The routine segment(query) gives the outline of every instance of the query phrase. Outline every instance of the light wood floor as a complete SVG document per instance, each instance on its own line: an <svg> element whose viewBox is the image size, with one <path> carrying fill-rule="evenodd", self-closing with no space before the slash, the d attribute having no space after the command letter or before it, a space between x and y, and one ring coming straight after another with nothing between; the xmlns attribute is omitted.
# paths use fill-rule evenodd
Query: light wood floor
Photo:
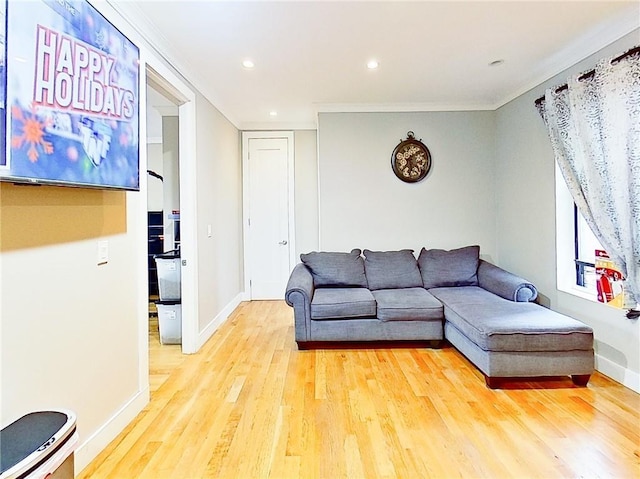
<svg viewBox="0 0 640 479"><path fill-rule="evenodd" d="M160 387L170 376L173 372L188 357L183 355L181 345L166 344L162 345L160 342L160 336L158 326L158 320L157 316L150 316L149 327L149 371L150 393L152 398Z"/></svg>
<svg viewBox="0 0 640 479"><path fill-rule="evenodd" d="M298 351L294 342L292 310L281 301L243 303L196 355L184 357L152 395L151 404L81 473L80 478L151 478L155 479L252 478L439 478L462 477L521 478L594 477L611 478L640 477L640 395L596 373L587 388L576 388L568 378L526 383L511 383L501 390L488 390L480 373L453 348L433 349L365 349Z"/></svg>

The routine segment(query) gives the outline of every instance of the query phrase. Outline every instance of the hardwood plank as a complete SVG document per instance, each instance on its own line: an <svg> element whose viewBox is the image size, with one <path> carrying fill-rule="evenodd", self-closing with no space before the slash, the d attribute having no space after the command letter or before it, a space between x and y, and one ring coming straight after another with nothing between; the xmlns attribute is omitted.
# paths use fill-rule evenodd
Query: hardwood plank
<svg viewBox="0 0 640 479"><path fill-rule="evenodd" d="M640 396L596 372L586 387L576 387L568 377L525 382L507 382L500 391L486 388L483 375L450 345L437 349L374 345L299 351L294 340L292 311L283 301L243 302L196 355L171 357L154 369L159 378L149 406L77 477L98 479L107 478L201 479L206 478L350 478L445 477L640 477Z"/></svg>

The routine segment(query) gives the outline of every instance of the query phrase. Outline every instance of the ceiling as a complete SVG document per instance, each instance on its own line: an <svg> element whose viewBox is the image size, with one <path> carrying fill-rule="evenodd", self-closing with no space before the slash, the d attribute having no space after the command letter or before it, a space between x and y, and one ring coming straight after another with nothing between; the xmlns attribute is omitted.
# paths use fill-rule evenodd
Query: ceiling
<svg viewBox="0 0 640 479"><path fill-rule="evenodd" d="M156 45L164 57L187 75L190 80L238 129L315 128L317 111L388 111L493 110L640 26L640 1L601 2L597 1L452 1L428 2L366 1L350 2L310 1L288 2L112 0L111 4L135 25L143 27L146 39ZM369 70L366 63L373 58L380 62L377 70ZM243 68L242 61L250 58L256 65L253 69ZM495 60L504 60L499 66L489 66Z"/></svg>

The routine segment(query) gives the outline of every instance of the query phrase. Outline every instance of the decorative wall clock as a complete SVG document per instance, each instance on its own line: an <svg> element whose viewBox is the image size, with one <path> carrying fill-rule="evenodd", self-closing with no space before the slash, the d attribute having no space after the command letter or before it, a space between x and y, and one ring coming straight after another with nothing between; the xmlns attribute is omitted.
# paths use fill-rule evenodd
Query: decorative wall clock
<svg viewBox="0 0 640 479"><path fill-rule="evenodd" d="M413 131L408 131L406 140L402 140L394 150L391 157L391 162L392 168L395 174L400 180L411 183L420 181L426 177L431 167L431 156L427 147L419 140L415 139Z"/></svg>

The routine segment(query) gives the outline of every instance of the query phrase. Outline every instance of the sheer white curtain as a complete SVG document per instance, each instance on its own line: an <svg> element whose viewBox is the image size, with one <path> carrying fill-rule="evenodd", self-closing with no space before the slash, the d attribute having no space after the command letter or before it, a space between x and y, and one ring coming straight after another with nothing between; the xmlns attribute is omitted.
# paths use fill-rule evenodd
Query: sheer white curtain
<svg viewBox="0 0 640 479"><path fill-rule="evenodd" d="M604 59L598 63L592 74L570 77L566 88L548 89L542 102L537 102L538 110L546 123L557 162L576 205L601 243L626 277L626 292L634 296L635 302L640 302L640 48L636 48L619 57Z"/></svg>

